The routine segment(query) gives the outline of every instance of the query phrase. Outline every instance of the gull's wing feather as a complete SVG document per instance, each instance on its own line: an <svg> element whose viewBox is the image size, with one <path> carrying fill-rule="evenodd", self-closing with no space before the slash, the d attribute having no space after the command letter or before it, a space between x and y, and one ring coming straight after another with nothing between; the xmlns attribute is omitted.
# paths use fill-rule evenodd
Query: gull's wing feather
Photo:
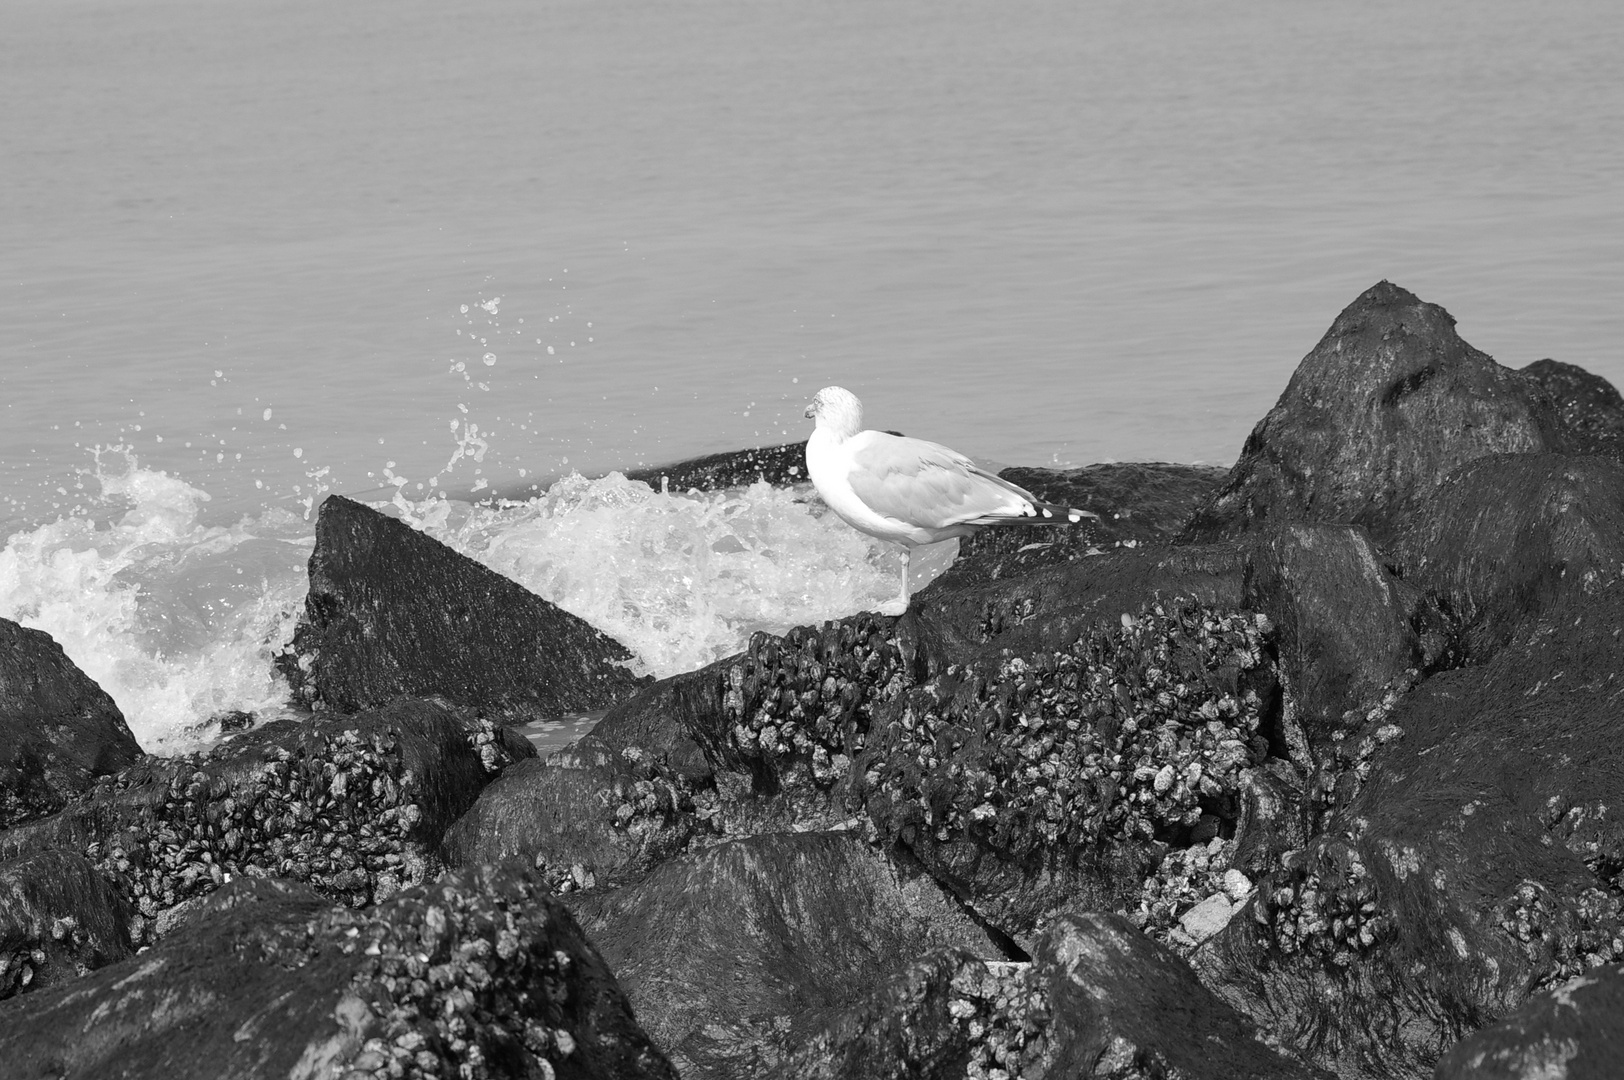
<svg viewBox="0 0 1624 1080"><path fill-rule="evenodd" d="M869 430L848 439L851 467L848 479L854 493L875 513L922 528L937 529L969 524L985 524L1036 516L1035 500L1027 491L977 467L970 459L941 444Z"/></svg>

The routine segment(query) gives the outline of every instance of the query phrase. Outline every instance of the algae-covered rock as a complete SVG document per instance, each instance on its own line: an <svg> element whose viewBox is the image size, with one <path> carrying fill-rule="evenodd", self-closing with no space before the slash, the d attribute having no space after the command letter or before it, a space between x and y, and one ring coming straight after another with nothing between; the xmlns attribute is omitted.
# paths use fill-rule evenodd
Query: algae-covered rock
<svg viewBox="0 0 1624 1080"><path fill-rule="evenodd" d="M184 927L147 952L78 981L0 1004L0 1059L16 1080L103 1080L162 1076L171 1080L244 1080L290 1076L380 1080L393 1077L522 1080L551 1076L591 1078L675 1078L669 1064L639 1028L614 978L570 915L529 875L505 870L444 877L362 913L338 908L305 887L285 881L239 878L209 899Z"/></svg>
<svg viewBox="0 0 1624 1080"><path fill-rule="evenodd" d="M128 927L134 908L82 856L68 852L47 851L0 863L0 1000L24 992L35 992L132 955Z"/></svg>
<svg viewBox="0 0 1624 1080"><path fill-rule="evenodd" d="M1235 536L1263 525L1302 521L1351 523L1365 527L1378 544L1385 544L1402 521L1403 509L1465 463L1491 454L1560 451L1567 445L1566 432L1549 397L1532 382L1464 342L1456 333L1451 315L1385 280L1368 290L1342 312L1315 348L1302 360L1275 406L1252 430L1227 481L1196 513L1185 536L1204 541Z"/></svg>
<svg viewBox="0 0 1624 1080"><path fill-rule="evenodd" d="M112 699L74 664L48 634L0 618L0 830L56 811L71 797L87 789L97 777L113 773L142 757L141 749Z"/></svg>
<svg viewBox="0 0 1624 1080"><path fill-rule="evenodd" d="M1624 396L1607 380L1576 365L1544 358L1521 369L1520 373L1543 389L1553 400L1560 418L1569 431L1576 452L1601 453L1617 456L1624 451Z"/></svg>
<svg viewBox="0 0 1624 1080"><path fill-rule="evenodd" d="M1624 967L1614 964L1595 968L1557 987L1534 996L1512 1015L1473 1034L1453 1047L1438 1065L1435 1080L1611 1080L1624 1072Z"/></svg>
<svg viewBox="0 0 1624 1080"><path fill-rule="evenodd" d="M344 713L381 705L397 697L439 696L455 704L481 708L511 720L602 708L628 696L646 682L628 671L629 651L579 618L397 520L340 496L330 496L319 509L306 606L289 648L277 661L299 702Z"/></svg>

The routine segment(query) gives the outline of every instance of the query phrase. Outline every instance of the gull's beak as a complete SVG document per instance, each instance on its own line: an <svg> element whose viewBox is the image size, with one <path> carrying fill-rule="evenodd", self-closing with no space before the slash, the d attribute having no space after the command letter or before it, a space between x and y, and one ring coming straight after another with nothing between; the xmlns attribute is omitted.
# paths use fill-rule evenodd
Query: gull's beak
<svg viewBox="0 0 1624 1080"><path fill-rule="evenodd" d="M815 418L817 411L817 404L815 401L806 407L803 415L807 418Z"/></svg>

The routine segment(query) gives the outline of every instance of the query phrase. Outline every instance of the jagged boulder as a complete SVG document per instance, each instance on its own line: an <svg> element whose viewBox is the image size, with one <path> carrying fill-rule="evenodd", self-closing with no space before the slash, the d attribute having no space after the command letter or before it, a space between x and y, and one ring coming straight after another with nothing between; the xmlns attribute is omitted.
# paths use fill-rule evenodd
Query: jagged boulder
<svg viewBox="0 0 1624 1080"><path fill-rule="evenodd" d="M1467 462L1492 454L1561 451L1569 440L1549 396L1531 381L1462 341L1448 312L1384 280L1364 293L1339 315L1323 338L1299 365L1275 406L1252 431L1227 482L1198 509L1184 535L1203 542L1238 535L1263 525L1299 521L1350 523L1365 527L1379 546L1386 544L1400 524L1403 508Z"/></svg>
<svg viewBox="0 0 1624 1080"><path fill-rule="evenodd" d="M306 606L289 647L277 660L297 699L313 707L351 713L401 697L438 696L456 704L481 708L509 720L555 717L564 712L600 709L629 696L650 680L633 676L624 664L632 658L628 650L584 621L397 520L340 496L329 496L319 511Z"/></svg>
<svg viewBox="0 0 1624 1080"><path fill-rule="evenodd" d="M1624 966L1614 964L1596 968L1552 990L1536 995L1514 1014L1456 1044L1438 1065L1434 1080L1614 1080L1624 1069Z"/></svg>
<svg viewBox="0 0 1624 1080"><path fill-rule="evenodd" d="M128 928L135 909L82 856L67 852L49 851L0 863L0 1000L22 992L33 992L133 955Z"/></svg>
<svg viewBox="0 0 1624 1080"><path fill-rule="evenodd" d="M1349 1079L1427 1076L1447 1047L1483 1024L1520 1006L1531 990L1554 986L1595 965L1624 959L1624 838L1611 810L1624 798L1624 747L1615 735L1624 721L1618 693L1624 669L1615 632L1624 622L1624 585L1616 582L1592 596L1578 598L1525 630L1484 665L1438 673L1385 707L1356 736L1343 741L1316 786L1325 798L1315 836L1258 877L1255 899L1196 958L1205 981L1301 1052Z"/></svg>
<svg viewBox="0 0 1624 1080"><path fill-rule="evenodd" d="M1004 959L1005 953L939 886L917 868L904 868L851 833L771 833L725 843L667 861L637 884L614 892L584 892L569 902L613 970L646 1029L692 1080L755 1077L773 1065L829 1015L844 1009L927 949L952 946L984 959Z"/></svg>
<svg viewBox="0 0 1624 1080"><path fill-rule="evenodd" d="M97 777L111 774L139 759L143 753L113 700L74 664L48 634L0 618L0 830L56 811L73 796L87 789Z"/></svg>
<svg viewBox="0 0 1624 1080"><path fill-rule="evenodd" d="M0 834L0 859L51 850L85 856L139 913L131 922L130 937L138 943L157 937L164 916L241 874L257 872L305 881L330 898L357 906L378 902L438 868L444 831L473 804L481 789L514 757L535 754L526 742L485 720L430 702L408 699L335 722L282 720L263 725L197 755L148 759L108 779L57 814Z"/></svg>
<svg viewBox="0 0 1624 1080"><path fill-rule="evenodd" d="M161 1076L175 1080L245 1080L288 1076L366 1078L463 1076L483 1080L529 1080L541 1076L675 1080L668 1061L639 1028L610 971L572 918L531 876L511 871L484 871L446 877L363 912L344 910L293 882L241 878L213 896L184 927L142 956L103 969L77 982L0 1004L0 1059L16 1080L69 1080Z"/></svg>

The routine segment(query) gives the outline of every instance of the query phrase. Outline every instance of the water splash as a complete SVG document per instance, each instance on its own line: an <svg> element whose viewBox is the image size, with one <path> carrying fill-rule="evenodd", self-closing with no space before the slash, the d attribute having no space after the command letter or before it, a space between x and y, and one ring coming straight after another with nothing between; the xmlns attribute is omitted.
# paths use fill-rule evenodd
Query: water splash
<svg viewBox="0 0 1624 1080"><path fill-rule="evenodd" d="M93 475L102 490L87 512L14 533L0 552L0 615L50 634L72 660L114 698L143 748L158 753L184 752L213 737L208 718L225 711L277 711L288 690L269 665L272 650L288 639L305 587L305 567L310 549L309 526L294 514L276 508L231 526L204 526L198 515L209 494L163 472L143 469L129 449L115 446L112 457L123 461L122 472L107 466L98 450Z"/></svg>
<svg viewBox="0 0 1624 1080"><path fill-rule="evenodd" d="M693 669L740 650L755 630L781 632L793 626L842 617L893 597L898 556L892 548L853 531L802 490L777 489L765 483L721 492L682 494L661 492L614 472L598 481L571 474L533 500L477 507L439 499L413 505L408 518L417 527L587 621L627 645L639 657L640 669L661 677Z"/></svg>

